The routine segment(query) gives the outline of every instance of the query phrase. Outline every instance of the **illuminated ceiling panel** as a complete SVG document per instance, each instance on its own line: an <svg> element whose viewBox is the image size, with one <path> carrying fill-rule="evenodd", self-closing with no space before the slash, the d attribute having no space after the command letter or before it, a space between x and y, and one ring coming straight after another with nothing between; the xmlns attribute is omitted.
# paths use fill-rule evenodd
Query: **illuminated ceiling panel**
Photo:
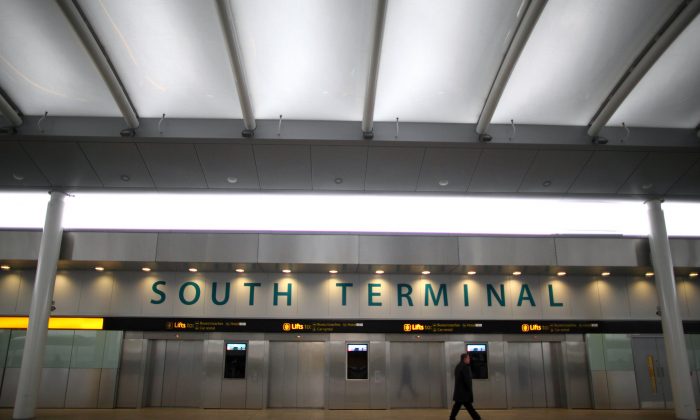
<svg viewBox="0 0 700 420"><path fill-rule="evenodd" d="M371 47L371 36L375 18L376 2L368 0L234 0L232 4L256 118L265 119L278 119L280 114L286 119L361 120Z"/></svg>
<svg viewBox="0 0 700 420"><path fill-rule="evenodd" d="M492 120L493 123L509 123L512 118L516 123L566 125L587 125L614 86L636 57L681 1L635 0L553 0L548 2L513 72Z"/></svg>
<svg viewBox="0 0 700 420"><path fill-rule="evenodd" d="M82 44L56 3L39 0L3 0L0 6L0 85L25 115L43 115L46 111L51 116L121 116L118 108Z"/></svg>
<svg viewBox="0 0 700 420"><path fill-rule="evenodd" d="M168 117L187 118L241 118L241 112L232 71L228 59L224 36L213 1L173 0L169 1L155 0L81 0L80 5L97 33L114 65L140 117L160 117L164 112Z"/></svg>
<svg viewBox="0 0 700 420"><path fill-rule="evenodd" d="M379 73L375 117L376 121L391 121L398 117L402 121L476 123L516 25L521 5L519 0L503 1L487 1L439 0L431 1L406 0L389 2Z"/></svg>
<svg viewBox="0 0 700 420"><path fill-rule="evenodd" d="M630 126L693 128L700 122L700 16L695 19L659 59L630 94L610 120L608 125L621 125L623 121Z"/></svg>

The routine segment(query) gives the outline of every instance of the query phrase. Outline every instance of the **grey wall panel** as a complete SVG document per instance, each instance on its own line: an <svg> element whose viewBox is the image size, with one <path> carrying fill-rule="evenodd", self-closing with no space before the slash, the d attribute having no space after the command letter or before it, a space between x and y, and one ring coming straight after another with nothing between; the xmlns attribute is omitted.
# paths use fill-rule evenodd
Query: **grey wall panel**
<svg viewBox="0 0 700 420"><path fill-rule="evenodd" d="M71 272L71 276L79 274L82 276L79 307L77 312L84 315L103 315L109 312L109 307L115 280L112 273L104 272L85 271L83 272Z"/></svg>
<svg viewBox="0 0 700 420"><path fill-rule="evenodd" d="M568 408L591 408L590 386L589 381L588 368L586 358L586 347L584 342L575 342L567 341L562 344L566 350L565 365L567 382L566 386L568 401Z"/></svg>
<svg viewBox="0 0 700 420"><path fill-rule="evenodd" d="M173 262L185 261L208 262L224 262L253 263L257 262L258 242L258 234L193 233L158 233L156 261Z"/></svg>
<svg viewBox="0 0 700 420"><path fill-rule="evenodd" d="M63 237L61 253L61 259L66 259L78 261L155 261L156 245L158 237L156 233L97 232L66 232Z"/></svg>
<svg viewBox="0 0 700 420"><path fill-rule="evenodd" d="M253 147L261 188L264 190L275 189L311 190L311 165L310 146L306 145L254 145Z"/></svg>
<svg viewBox="0 0 700 420"><path fill-rule="evenodd" d="M0 232L0 259L7 260L37 260L39 249L42 233L41 231L21 231L5 230Z"/></svg>
<svg viewBox="0 0 700 420"><path fill-rule="evenodd" d="M10 315L15 314L21 282L21 274L18 272L0 272L0 314Z"/></svg>
<svg viewBox="0 0 700 420"><path fill-rule="evenodd" d="M18 294L16 312L18 314L24 315L28 315L29 313L33 291L35 274L35 271L24 271L22 273L19 292Z"/></svg>
<svg viewBox="0 0 700 420"><path fill-rule="evenodd" d="M19 378L19 368L5 368L4 373L0 395L0 407L13 407L17 391L17 386Z"/></svg>
<svg viewBox="0 0 700 420"><path fill-rule="evenodd" d="M638 409L639 405L635 375L635 371L608 371L607 373L610 404L610 409Z"/></svg>
<svg viewBox="0 0 700 420"><path fill-rule="evenodd" d="M459 260L461 265L521 265L525 266L532 265L557 265L554 238L541 237L459 237Z"/></svg>
<svg viewBox="0 0 700 420"><path fill-rule="evenodd" d="M365 176L365 171L367 160L367 147L343 146L311 146L312 166L312 181L314 190L325 190L362 191L364 188Z"/></svg>
<svg viewBox="0 0 700 420"><path fill-rule="evenodd" d="M236 189L259 189L258 177L254 159L252 146L245 144L197 144L195 147L205 175L209 188Z"/></svg>
<svg viewBox="0 0 700 420"><path fill-rule="evenodd" d="M229 402L228 398L224 400L221 395L223 391L222 385L222 381L224 369L224 340L204 340L204 377L202 385L202 408L220 408L222 402ZM245 388L242 393L243 401L245 401ZM245 408L244 403L243 406L238 408Z"/></svg>
<svg viewBox="0 0 700 420"><path fill-rule="evenodd" d="M19 142L14 142L4 141L0 143L0 186L24 187L49 186L48 182L44 176L22 148ZM24 177L18 181L14 175Z"/></svg>
<svg viewBox="0 0 700 420"><path fill-rule="evenodd" d="M82 285L82 276L76 273L61 272L56 275L53 298L56 309L52 314L55 315L72 315L78 313L78 310L80 298L80 292Z"/></svg>
<svg viewBox="0 0 700 420"><path fill-rule="evenodd" d="M37 404L38 408L64 408L65 403L69 372L69 368L43 368Z"/></svg>
<svg viewBox="0 0 700 420"><path fill-rule="evenodd" d="M360 264L415 264L438 265L457 265L459 261L457 247L458 242L456 237L414 236L360 236L360 251L359 260Z"/></svg>
<svg viewBox="0 0 700 420"><path fill-rule="evenodd" d="M206 181L195 148L193 144L174 144L142 143L137 145L144 159L153 180L157 188L207 188Z"/></svg>
<svg viewBox="0 0 700 420"><path fill-rule="evenodd" d="M570 193L595 194L613 194L619 189L632 173L640 161L646 156L646 152L636 152L626 151L622 152L612 151L596 151L578 176L576 180L569 190Z"/></svg>
<svg viewBox="0 0 700 420"><path fill-rule="evenodd" d="M607 373L606 371L591 371L591 386L593 406L594 409L611 409L608 386Z"/></svg>
<svg viewBox="0 0 700 420"><path fill-rule="evenodd" d="M345 356L346 356L345 341L337 341L333 340L328 343L329 351L329 366L328 370L329 374L329 382L327 400L327 409L341 409L345 408L345 395L346 373L345 367L346 363Z"/></svg>
<svg viewBox="0 0 700 420"><path fill-rule="evenodd" d="M246 408L247 386L246 380L242 379L223 379L221 383L221 387L218 394L220 397L220 404L221 408Z"/></svg>
<svg viewBox="0 0 700 420"><path fill-rule="evenodd" d="M370 395L370 408L375 409L384 409L388 408L387 382L387 356L389 353L389 344L384 341L370 341L369 365Z"/></svg>
<svg viewBox="0 0 700 420"><path fill-rule="evenodd" d="M428 148L425 153L418 183L417 191L424 191L439 192L443 191L458 192L464 192L466 191L479 158L481 151L477 150L470 150L451 148ZM440 184L445 182L447 181L446 185Z"/></svg>
<svg viewBox="0 0 700 420"><path fill-rule="evenodd" d="M421 148L399 147L373 147L369 149L366 172L365 187L365 191L415 191L416 189L425 149Z"/></svg>
<svg viewBox="0 0 700 420"><path fill-rule="evenodd" d="M656 314L656 309L658 305L658 300L654 281L646 277L626 277L627 290L630 306L630 319L640 319L658 320L659 318Z"/></svg>
<svg viewBox="0 0 700 420"><path fill-rule="evenodd" d="M651 152L647 156L638 166L622 187L616 192L619 194L638 194L647 196L657 194L663 195L672 187L674 183L684 175L694 164L700 155L694 153L682 152Z"/></svg>
<svg viewBox="0 0 700 420"><path fill-rule="evenodd" d="M359 260L358 255L358 248L359 238L355 235L280 235L260 234L259 239L259 263L312 263L357 264Z"/></svg>
<svg viewBox="0 0 700 420"><path fill-rule="evenodd" d="M630 316L630 300L627 292L626 281L625 277L619 278L615 278L608 277L597 280L602 319L628 319Z"/></svg>
<svg viewBox="0 0 700 420"><path fill-rule="evenodd" d="M246 398L245 407L249 409L261 409L265 407L265 395L267 372L264 370L268 367L266 354L267 348L267 342L259 340L250 340L248 349L246 375Z"/></svg>
<svg viewBox="0 0 700 420"><path fill-rule="evenodd" d="M534 193L565 193L574 181L586 162L590 159L592 152L588 151L561 151L539 150L537 155L518 190L518 192Z"/></svg>
<svg viewBox="0 0 700 420"><path fill-rule="evenodd" d="M123 348L120 365L117 393L117 402L116 406L119 408L133 408L140 407L142 402L141 399L143 375L143 362L146 344L147 340L141 339L124 338L123 343Z"/></svg>
<svg viewBox="0 0 700 420"><path fill-rule="evenodd" d="M700 240L696 239L671 239L670 242L673 263L675 267L696 267L700 266Z"/></svg>
<svg viewBox="0 0 700 420"><path fill-rule="evenodd" d="M644 239L590 238L555 238L557 264L564 266L593 266L616 267L629 267L650 265L648 240Z"/></svg>
<svg viewBox="0 0 700 420"><path fill-rule="evenodd" d="M476 169L471 181L468 191L474 193L484 192L493 193L515 193L520 185L536 154L534 150L492 150L483 150Z"/></svg>
<svg viewBox="0 0 700 420"><path fill-rule="evenodd" d="M118 375L119 369L109 369L103 368L101 371L99 389L98 403L97 408L115 408L117 385Z"/></svg>
<svg viewBox="0 0 700 420"><path fill-rule="evenodd" d="M90 164L82 150L77 143L69 142L23 142L23 146L36 164L40 167L42 172L53 186L103 187L103 186Z"/></svg>
<svg viewBox="0 0 700 420"><path fill-rule="evenodd" d="M101 378L101 369L81 369L73 368L69 370L68 379L68 383L65 398L65 408L97 408L98 403Z"/></svg>
<svg viewBox="0 0 700 420"><path fill-rule="evenodd" d="M567 276L567 282L569 285L571 293L575 298L571 299L571 316L575 319L600 319L602 316L602 311L599 291L598 282L595 278L574 276Z"/></svg>
<svg viewBox="0 0 700 420"><path fill-rule="evenodd" d="M105 187L122 188L154 188L153 182L138 149L134 143L121 142L117 143L99 142L101 143L81 143L80 145ZM127 181L121 177L128 176Z"/></svg>

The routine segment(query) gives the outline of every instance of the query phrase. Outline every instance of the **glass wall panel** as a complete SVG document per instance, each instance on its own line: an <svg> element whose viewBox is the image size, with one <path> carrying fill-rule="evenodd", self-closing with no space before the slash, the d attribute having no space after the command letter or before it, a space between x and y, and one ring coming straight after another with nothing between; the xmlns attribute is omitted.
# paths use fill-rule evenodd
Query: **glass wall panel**
<svg viewBox="0 0 700 420"><path fill-rule="evenodd" d="M46 342L46 347L44 357L44 368L69 368L73 344L74 331L62 331L49 331Z"/></svg>
<svg viewBox="0 0 700 420"><path fill-rule="evenodd" d="M122 344L122 339L123 333L120 331L105 331L105 338L104 351L102 363L102 368L110 368L115 369L119 367L119 362Z"/></svg>
<svg viewBox="0 0 700 420"><path fill-rule="evenodd" d="M0 330L0 367L4 367L6 358L11 334L11 330Z"/></svg>
<svg viewBox="0 0 700 420"><path fill-rule="evenodd" d="M691 369L700 370L700 334L692 334L688 336L693 352L691 356L692 361L691 364Z"/></svg>
<svg viewBox="0 0 700 420"><path fill-rule="evenodd" d="M605 359L603 341L603 334L587 334L586 337L587 352L589 365L592 371L598 371L605 370Z"/></svg>
<svg viewBox="0 0 700 420"><path fill-rule="evenodd" d="M75 335L73 343L73 348L71 358L71 368L101 368L105 344L105 337L106 333L103 331L75 331Z"/></svg>
<svg viewBox="0 0 700 420"><path fill-rule="evenodd" d="M21 366L22 354L26 335L26 331L22 330L12 330L9 344L8 349L6 367L9 368L20 368Z"/></svg>
<svg viewBox="0 0 700 420"><path fill-rule="evenodd" d="M605 363L607 371L629 371L634 370L633 356L630 336L626 334L604 334Z"/></svg>

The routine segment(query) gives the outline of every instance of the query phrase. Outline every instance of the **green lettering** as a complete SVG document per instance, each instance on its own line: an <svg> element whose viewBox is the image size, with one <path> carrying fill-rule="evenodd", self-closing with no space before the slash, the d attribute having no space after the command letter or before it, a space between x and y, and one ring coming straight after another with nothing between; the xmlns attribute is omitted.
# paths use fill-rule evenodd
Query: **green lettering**
<svg viewBox="0 0 700 420"><path fill-rule="evenodd" d="M555 307L560 307L564 306L564 304L560 302L555 302L554 299L553 285L549 283L548 288L549 296L550 306Z"/></svg>
<svg viewBox="0 0 700 420"><path fill-rule="evenodd" d="M537 305L536 304L532 295L529 287L527 284L523 283L521 287L521 289L518 301L517 306L522 306L523 300L527 300L530 301L531 306L535 307Z"/></svg>
<svg viewBox="0 0 700 420"><path fill-rule="evenodd" d="M372 291L374 288L378 288L382 285L378 283L369 283L368 286L368 306L382 306L382 302L375 302L372 298L381 296L381 293Z"/></svg>
<svg viewBox="0 0 700 420"><path fill-rule="evenodd" d="M464 305L465 307L469 306L469 297L468 288L468 284L464 284L463 286L464 296Z"/></svg>
<svg viewBox="0 0 700 420"><path fill-rule="evenodd" d="M201 291L199 286L196 282L188 281L183 283L179 290L179 298L182 303L186 305L193 305L199 300ZM188 286L194 287L195 292L195 297L191 300L185 300L185 292Z"/></svg>
<svg viewBox="0 0 700 420"><path fill-rule="evenodd" d="M438 306L439 304L440 298L442 295L443 305L448 307L448 302L446 284L440 284L438 291L437 296L436 296L431 284L426 282L425 287L425 301L424 306L429 306L429 297L432 299L433 305Z"/></svg>
<svg viewBox="0 0 700 420"><path fill-rule="evenodd" d="M249 306L253 306L254 304L254 293L255 287L261 287L261 283L253 282L247 282L243 284L243 285L250 288L249 299Z"/></svg>
<svg viewBox="0 0 700 420"><path fill-rule="evenodd" d="M224 305L229 301L230 293L230 282L226 282L225 285L224 299L221 301L217 300L217 290L218 282L213 282L212 285L212 302L216 305Z"/></svg>
<svg viewBox="0 0 700 420"><path fill-rule="evenodd" d="M336 283L336 287L341 287L342 293L342 306L346 306L347 304L347 287L353 287L353 283Z"/></svg>
<svg viewBox="0 0 700 420"><path fill-rule="evenodd" d="M166 294L162 291L158 289L159 284L160 285L166 285L165 281L160 280L155 282L152 285L152 291L161 297L157 300L152 299L151 298L150 303L155 304L161 304L165 302L166 298Z"/></svg>
<svg viewBox="0 0 700 420"><path fill-rule="evenodd" d="M279 284L278 283L274 283L273 298L273 305L276 306L278 305L278 297L282 296L286 296L287 300L287 306L291 306L292 292L292 284L290 283L287 284L287 291L285 292L280 292L278 288Z"/></svg>
<svg viewBox="0 0 700 420"><path fill-rule="evenodd" d="M413 306L413 302L411 296L410 296L412 292L412 286L408 284L399 284L397 285L398 293L398 306L403 306L403 299L406 299L408 302L408 306ZM402 289L406 289L406 292L402 292Z"/></svg>
<svg viewBox="0 0 700 420"><path fill-rule="evenodd" d="M505 294L504 285L500 283L500 297L498 294L492 284L487 284L487 296L488 306L492 306L492 296L496 298L500 306L505 306Z"/></svg>

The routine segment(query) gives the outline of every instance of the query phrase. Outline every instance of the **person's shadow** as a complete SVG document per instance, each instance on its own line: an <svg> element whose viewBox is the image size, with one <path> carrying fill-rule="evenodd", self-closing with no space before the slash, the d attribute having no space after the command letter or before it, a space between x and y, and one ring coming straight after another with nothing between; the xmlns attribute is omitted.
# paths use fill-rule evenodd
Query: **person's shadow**
<svg viewBox="0 0 700 420"><path fill-rule="evenodd" d="M409 356L404 356L402 360L400 384L398 392L398 398L402 398L401 397L405 388L407 388L411 398L415 399L417 397L417 393L414 388L412 383L412 379L411 362Z"/></svg>

